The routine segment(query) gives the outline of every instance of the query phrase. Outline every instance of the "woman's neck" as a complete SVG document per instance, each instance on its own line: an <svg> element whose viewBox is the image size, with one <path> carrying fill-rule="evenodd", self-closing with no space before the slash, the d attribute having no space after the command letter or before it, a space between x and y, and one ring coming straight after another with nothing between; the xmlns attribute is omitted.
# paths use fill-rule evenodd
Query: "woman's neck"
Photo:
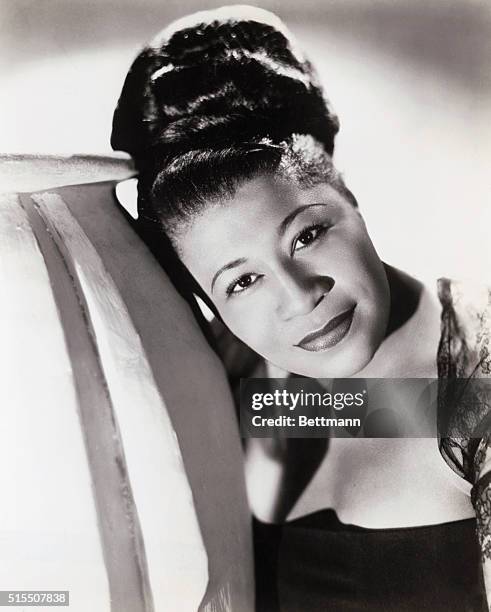
<svg viewBox="0 0 491 612"><path fill-rule="evenodd" d="M440 335L441 308L436 295L416 279L401 271L384 263L391 293L391 309L385 338L371 360L355 377L394 378L419 377L428 378L437 376L436 356Z"/></svg>

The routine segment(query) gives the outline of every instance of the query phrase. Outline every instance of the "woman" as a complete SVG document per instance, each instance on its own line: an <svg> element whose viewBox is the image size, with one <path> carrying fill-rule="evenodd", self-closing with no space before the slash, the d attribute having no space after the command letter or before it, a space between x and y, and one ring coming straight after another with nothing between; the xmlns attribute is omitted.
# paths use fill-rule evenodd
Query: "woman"
<svg viewBox="0 0 491 612"><path fill-rule="evenodd" d="M397 438L334 438L327 440L248 440L245 451L245 469L251 507L255 516L259 610L487 610L483 578L491 564L489 494L487 403L454 402L455 392L445 381L454 377L466 379L489 376L489 292L469 297L466 286L442 279L432 288L379 260L354 197L333 165L334 138L340 126L320 88L312 66L295 45L283 24L272 14L247 7L226 7L174 22L139 54L128 74L114 118L112 145L133 155L138 171L138 226L155 249L165 250L165 264L184 296L199 295L231 333L256 354L283 371L311 378L440 378L438 420L444 419L447 435L440 440ZM234 374L247 375L257 363L253 358ZM478 541L484 563L479 564Z"/></svg>

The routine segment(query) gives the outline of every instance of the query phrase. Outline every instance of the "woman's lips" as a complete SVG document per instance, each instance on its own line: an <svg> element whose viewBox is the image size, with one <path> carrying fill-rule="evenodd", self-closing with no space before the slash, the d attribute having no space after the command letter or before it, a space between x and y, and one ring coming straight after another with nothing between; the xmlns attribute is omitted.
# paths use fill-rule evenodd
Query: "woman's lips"
<svg viewBox="0 0 491 612"><path fill-rule="evenodd" d="M336 316L320 329L306 335L296 346L308 351L315 352L321 351L334 346L343 339L350 329L353 318L354 307Z"/></svg>

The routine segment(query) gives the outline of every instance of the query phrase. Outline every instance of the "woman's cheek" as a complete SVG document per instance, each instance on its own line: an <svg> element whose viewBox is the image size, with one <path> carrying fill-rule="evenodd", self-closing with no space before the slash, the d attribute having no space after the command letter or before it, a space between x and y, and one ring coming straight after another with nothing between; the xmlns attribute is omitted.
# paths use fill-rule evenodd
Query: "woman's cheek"
<svg viewBox="0 0 491 612"><path fill-rule="evenodd" d="M262 355L270 354L274 347L274 322L267 304L262 300L243 297L239 296L230 299L241 300L240 304L232 304L226 313L222 313L222 317L225 323L233 334L258 353Z"/></svg>

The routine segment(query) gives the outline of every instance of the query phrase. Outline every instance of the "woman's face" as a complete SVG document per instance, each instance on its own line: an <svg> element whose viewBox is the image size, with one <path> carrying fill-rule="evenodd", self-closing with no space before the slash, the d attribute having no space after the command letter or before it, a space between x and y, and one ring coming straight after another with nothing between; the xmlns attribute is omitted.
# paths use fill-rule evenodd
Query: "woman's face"
<svg viewBox="0 0 491 612"><path fill-rule="evenodd" d="M361 215L344 197L328 184L323 183L306 190L285 179L272 176L261 176L244 182L232 198L207 208L182 231L177 242L182 260L215 305L224 322L235 335L270 362L290 372L311 377L348 377L361 370L371 359L384 337L388 322L390 297L385 270L373 247Z"/></svg>

